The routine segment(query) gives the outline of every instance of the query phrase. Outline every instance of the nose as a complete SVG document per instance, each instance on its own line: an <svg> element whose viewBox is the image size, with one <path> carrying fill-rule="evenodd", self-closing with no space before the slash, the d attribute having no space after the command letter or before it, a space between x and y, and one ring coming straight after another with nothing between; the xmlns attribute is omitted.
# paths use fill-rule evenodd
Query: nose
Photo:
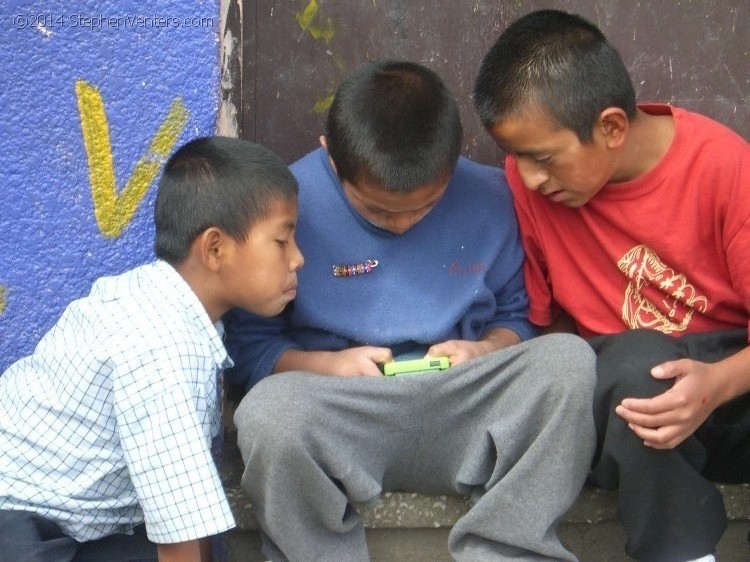
<svg viewBox="0 0 750 562"><path fill-rule="evenodd" d="M295 240L292 245L292 249L291 250L292 254L289 262L291 271L296 271L300 269L304 264L304 257L301 251L297 245Z"/></svg>
<svg viewBox="0 0 750 562"><path fill-rule="evenodd" d="M420 218L417 214L411 213L403 213L396 216L390 217L387 222L386 226L386 230L396 234L403 234L414 226L418 222Z"/></svg>
<svg viewBox="0 0 750 562"><path fill-rule="evenodd" d="M519 157L517 160L518 169L523 181L527 188L533 191L537 191L549 178L548 173L538 164L529 158Z"/></svg>

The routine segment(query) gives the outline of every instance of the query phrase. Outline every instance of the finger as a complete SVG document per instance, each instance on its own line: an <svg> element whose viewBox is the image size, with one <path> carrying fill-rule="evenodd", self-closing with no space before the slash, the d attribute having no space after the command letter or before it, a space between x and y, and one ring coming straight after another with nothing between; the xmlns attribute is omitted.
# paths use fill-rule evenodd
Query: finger
<svg viewBox="0 0 750 562"><path fill-rule="evenodd" d="M370 347L367 354L368 358L376 364L380 364L390 362L394 360L392 352L389 348L377 347Z"/></svg>
<svg viewBox="0 0 750 562"><path fill-rule="evenodd" d="M643 440L645 446L658 449L670 449L674 447L684 440L683 432L679 426L664 426L656 429L644 427L634 424L629 424L629 428L640 438Z"/></svg>
<svg viewBox="0 0 750 562"><path fill-rule="evenodd" d="M450 356L452 351L453 347L449 342L442 342L434 345L429 348L426 355L431 357L435 357Z"/></svg>
<svg viewBox="0 0 750 562"><path fill-rule="evenodd" d="M451 356L450 357L450 366L453 367L459 365L468 361L468 359L465 355L461 354L456 354Z"/></svg>
<svg viewBox="0 0 750 562"><path fill-rule="evenodd" d="M675 417L672 411L659 414L646 414L628 409L619 404L615 409L615 412L628 423L648 428L657 428L671 424L676 422Z"/></svg>
<svg viewBox="0 0 750 562"><path fill-rule="evenodd" d="M685 374L689 369L689 360L683 359L670 361L657 365L651 369L651 374L654 378L663 379L675 378Z"/></svg>
<svg viewBox="0 0 750 562"><path fill-rule="evenodd" d="M622 401L620 405L624 408L632 411L647 414L657 414L673 410L681 405L680 401L668 391L652 398L627 398Z"/></svg>
<svg viewBox="0 0 750 562"><path fill-rule="evenodd" d="M370 355L366 359L360 362L360 366L358 374L360 376L375 376L379 377L383 375L382 366L382 362L374 360Z"/></svg>

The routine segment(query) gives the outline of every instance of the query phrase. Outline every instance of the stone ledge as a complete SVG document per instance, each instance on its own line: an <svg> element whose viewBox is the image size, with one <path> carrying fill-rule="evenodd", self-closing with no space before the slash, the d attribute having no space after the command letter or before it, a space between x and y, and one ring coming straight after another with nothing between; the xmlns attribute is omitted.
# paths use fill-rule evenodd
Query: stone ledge
<svg viewBox="0 0 750 562"><path fill-rule="evenodd" d="M414 493L389 492L382 494L380 502L374 505L357 506L366 528L377 529L395 528L408 529L451 527L471 506L470 499L459 496L428 496ZM240 487L240 483L243 467L238 449L229 442L225 443L219 465L219 469L228 499L239 530L255 530L257 525L249 500ZM562 522L573 524L596 524L616 521L616 493L586 486ZM750 484L720 486L730 520L750 521Z"/></svg>

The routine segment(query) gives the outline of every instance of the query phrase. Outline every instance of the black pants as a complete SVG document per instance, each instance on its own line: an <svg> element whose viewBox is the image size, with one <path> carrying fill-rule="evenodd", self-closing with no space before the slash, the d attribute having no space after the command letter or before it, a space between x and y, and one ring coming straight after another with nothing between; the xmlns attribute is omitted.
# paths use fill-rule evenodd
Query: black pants
<svg viewBox="0 0 750 562"><path fill-rule="evenodd" d="M133 535L116 534L94 541L80 543L63 533L55 523L30 512L0 510L0 561L31 562L157 562L157 546L147 539L144 526L137 527Z"/></svg>
<svg viewBox="0 0 750 562"><path fill-rule="evenodd" d="M598 378L594 409L598 446L592 473L595 483L604 488L619 489L619 516L627 535L626 552L635 559L647 562L674 562L692 559L712 553L728 525L722 497L713 482L737 483L750 481L750 395L744 395L718 408L692 436L673 450L658 450L645 447L640 439L613 410L625 397L653 397L666 391L674 382L656 380L650 374L651 367L666 361L682 358L689 358L708 363L716 362L747 347L747 332L743 330L697 334L674 338L652 330L631 330L619 334L596 337L589 341L598 356L597 371Z"/></svg>

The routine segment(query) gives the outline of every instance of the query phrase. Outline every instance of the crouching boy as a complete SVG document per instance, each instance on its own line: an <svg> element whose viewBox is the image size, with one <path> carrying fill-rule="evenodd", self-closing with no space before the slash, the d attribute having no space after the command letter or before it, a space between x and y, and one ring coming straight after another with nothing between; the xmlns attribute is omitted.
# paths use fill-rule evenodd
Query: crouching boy
<svg viewBox="0 0 750 562"><path fill-rule="evenodd" d="M210 451L210 444L219 427L219 373L232 364L223 346L220 316L234 306L262 315L277 315L295 295L297 270L304 262L294 240L297 211L297 182L278 157L264 148L238 139L204 138L190 142L175 153L166 164L155 205L156 261L96 282L89 295L70 304L54 327L44 336L32 355L15 362L0 380L0 560L25 561L118 560L205 561L210 557L209 540L201 540L235 526Z"/></svg>

